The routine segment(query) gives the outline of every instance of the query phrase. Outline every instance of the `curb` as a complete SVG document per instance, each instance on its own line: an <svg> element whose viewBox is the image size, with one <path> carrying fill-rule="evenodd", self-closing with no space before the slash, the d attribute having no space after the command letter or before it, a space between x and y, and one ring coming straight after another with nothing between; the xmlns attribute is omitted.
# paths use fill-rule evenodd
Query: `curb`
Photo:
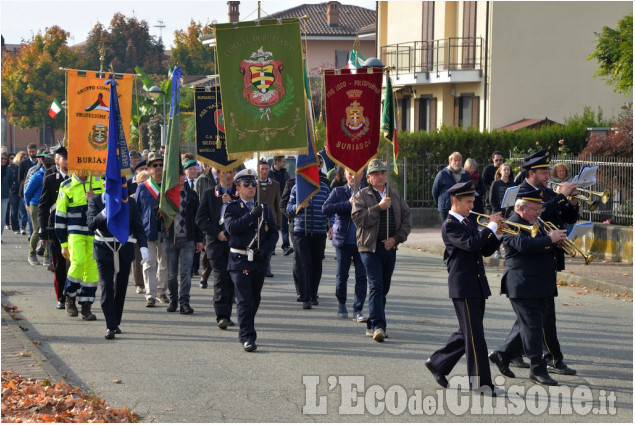
<svg viewBox="0 0 635 425"><path fill-rule="evenodd" d="M593 289L606 290L615 293L633 295L633 288L606 281L599 280L595 278L591 278L570 274L565 271L558 274L559 280L566 284L586 286ZM406 243L402 245L407 248L430 254L443 256L444 249L438 246L415 247ZM484 258L484 264L491 267L501 268L504 267L504 259Z"/></svg>
<svg viewBox="0 0 635 425"><path fill-rule="evenodd" d="M2 319L3 325L6 325L13 338L14 338L22 345L24 349L32 353L31 357L44 372L49 376L51 383L67 382L51 363L47 357L42 353L38 347L33 344L33 340L28 335L29 330L23 331L16 321L2 308ZM10 353L10 355L16 355L19 353Z"/></svg>

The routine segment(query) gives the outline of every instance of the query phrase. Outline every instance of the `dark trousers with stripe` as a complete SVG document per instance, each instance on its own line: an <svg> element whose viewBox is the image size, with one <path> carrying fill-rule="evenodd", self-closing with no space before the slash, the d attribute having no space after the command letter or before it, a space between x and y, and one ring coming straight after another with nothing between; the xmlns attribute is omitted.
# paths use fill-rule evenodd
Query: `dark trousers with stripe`
<svg viewBox="0 0 635 425"><path fill-rule="evenodd" d="M554 366L563 361L563 356L557 335L555 311L555 302L553 296L545 301L545 313L543 329L543 357L548 364ZM507 363L513 358L520 357L524 354L523 344L520 331L520 325L517 319L505 341L497 350L501 355L502 359Z"/></svg>
<svg viewBox="0 0 635 425"><path fill-rule="evenodd" d="M118 253L120 261L119 267L119 271L115 276L114 269L114 261L97 261L97 265L99 274L99 283L101 287L101 305L105 319L107 328L113 330L117 328L121 323L122 315L131 268L131 262L132 258L128 258L121 253Z"/></svg>
<svg viewBox="0 0 635 425"><path fill-rule="evenodd" d="M255 328L255 317L258 310L261 299L261 293L264 282L264 272L248 271L249 272L237 271L230 271L229 273L235 287L237 317L239 328L239 339L241 343L249 341L255 342L257 338L257 334Z"/></svg>
<svg viewBox="0 0 635 425"><path fill-rule="evenodd" d="M470 377L470 388L477 388L483 385L492 385L491 373L489 366L487 347L484 335L483 322L485 307L485 298L455 298L453 301L460 328L450 336L445 346L436 351L430 358L433 365L444 375L448 375L461 358L465 354L467 362L467 370Z"/></svg>
<svg viewBox="0 0 635 425"><path fill-rule="evenodd" d="M546 367L547 363L543 357L543 345L545 342L545 333L543 330L545 326L549 307L549 301L553 301L553 297L547 298L526 299L510 298L511 304L516 314L519 327L519 331L525 355L529 358L531 371L535 375L543 375L547 373Z"/></svg>

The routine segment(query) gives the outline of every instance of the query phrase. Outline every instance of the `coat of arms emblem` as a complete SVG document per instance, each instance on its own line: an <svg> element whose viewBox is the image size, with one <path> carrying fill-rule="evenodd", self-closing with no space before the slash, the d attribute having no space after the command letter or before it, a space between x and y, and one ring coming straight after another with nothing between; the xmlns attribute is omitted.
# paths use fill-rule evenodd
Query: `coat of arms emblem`
<svg viewBox="0 0 635 425"><path fill-rule="evenodd" d="M96 149L102 150L107 148L107 141L108 127L101 122L99 122L93 126L88 138L91 146Z"/></svg>
<svg viewBox="0 0 635 425"><path fill-rule="evenodd" d="M352 100L351 104L345 109L347 115L341 121L341 127L345 134L354 140L362 136L368 132L369 128L369 124L368 120L364 115L364 108L358 101L362 95L362 90L356 89L347 90L346 92L347 97Z"/></svg>
<svg viewBox="0 0 635 425"><path fill-rule="evenodd" d="M240 66L240 71L244 76L244 83L243 96L248 102L257 107L270 107L278 103L285 96L285 89L282 83L281 72L284 67L281 61L275 60L271 60L272 53L264 50L262 45L258 50L250 55L251 59L241 61Z"/></svg>

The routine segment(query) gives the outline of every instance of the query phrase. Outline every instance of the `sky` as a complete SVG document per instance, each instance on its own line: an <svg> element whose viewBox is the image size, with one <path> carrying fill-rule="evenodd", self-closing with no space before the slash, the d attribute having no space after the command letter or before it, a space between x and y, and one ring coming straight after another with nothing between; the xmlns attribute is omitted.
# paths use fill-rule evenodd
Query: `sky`
<svg viewBox="0 0 635 425"><path fill-rule="evenodd" d="M94 0L72 1L48 0L35 1L21 0L0 0L0 30L6 44L18 44L23 40L29 40L40 31L44 34L45 28L57 25L71 34L67 44L72 45L85 41L90 31L98 22L107 28L111 19L116 12L121 12L127 17L135 17L148 23L151 36L162 37L165 48L172 47L173 35L176 30L185 30L192 19L203 24L215 22L224 23L228 21L228 7L226 1L197 0L191 1L141 0L119 1L104 1ZM274 1L261 1L261 17L267 13L272 14L301 4L326 2L326 0ZM257 19L258 1L240 1L240 21ZM375 10L375 1L359 0L339 1L344 4L351 4ZM160 24L166 27L159 28Z"/></svg>

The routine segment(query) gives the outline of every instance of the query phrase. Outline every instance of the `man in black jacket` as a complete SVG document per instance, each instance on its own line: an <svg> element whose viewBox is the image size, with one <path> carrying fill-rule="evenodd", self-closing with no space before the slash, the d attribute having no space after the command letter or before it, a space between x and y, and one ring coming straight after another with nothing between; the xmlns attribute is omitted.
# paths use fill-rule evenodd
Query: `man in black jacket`
<svg viewBox="0 0 635 425"><path fill-rule="evenodd" d="M180 305L180 313L187 315L193 314L194 310L189 306L191 282L191 272L194 254L201 251L203 247L203 234L196 224L195 218L199 205L198 195L185 182L185 177L182 173L179 177L180 191L180 203L179 212L169 227L164 226L164 252L167 259L167 279L169 303L167 312L174 312Z"/></svg>
<svg viewBox="0 0 635 425"><path fill-rule="evenodd" d="M133 198L128 198L129 218L129 235L127 241L122 244L110 232L107 225L105 194L99 195L89 199L87 214L87 223L90 230L95 232L94 247L94 254L97 264L99 275L99 282L101 289L101 305L107 327L105 335L105 339L114 339L116 334L121 333L120 325L131 266L134 256L135 243L139 244L143 262L147 261L148 255L147 240L139 212Z"/></svg>
<svg viewBox="0 0 635 425"><path fill-rule="evenodd" d="M279 183L280 193L281 197L283 196L286 184L290 177L290 176L285 167L286 163L286 158L283 156L275 156L273 160L273 165L269 172L269 177ZM281 247L285 256L289 255L294 252L290 244L289 235L289 223L285 215L286 202L285 207L281 207L282 214L284 215L280 228L282 239L282 245ZM286 199L288 203L288 197L290 194L290 188Z"/></svg>
<svg viewBox="0 0 635 425"><path fill-rule="evenodd" d="M553 251L556 243L566 238L566 230L550 230L543 228L535 238L531 238L528 231L522 229L518 235L504 235L505 255L505 270L501 282L501 292L507 295L517 316L517 321L505 343L490 355L490 360L495 363L501 372L508 377L514 377L513 373L508 369L509 355L517 353L514 347L515 334L517 325L524 352L530 360L530 379L539 384L548 385L558 385L548 374L547 362L543 357L543 345L545 341L545 329L548 325L549 307L557 293L556 270ZM526 225L536 223L541 211L544 192L539 189L528 191L519 191L515 206L515 213L508 221Z"/></svg>
<svg viewBox="0 0 635 425"><path fill-rule="evenodd" d="M196 225L206 234L206 253L211 265L214 282L214 308L216 316L217 326L221 329L226 329L228 325L234 324L231 320L232 305L234 296L234 285L230 278L227 268L229 255L228 235L224 227L224 212L229 202L239 198L233 182L234 170L220 171L219 184L204 191L196 217Z"/></svg>
<svg viewBox="0 0 635 425"><path fill-rule="evenodd" d="M53 264L55 291L58 309L65 309L65 303L64 286L67 278L68 262L66 258L62 255L60 242L55 234L55 208L61 183L68 178L67 159L67 150L61 145L55 152L56 168L55 172L45 177L43 181L43 185L38 208L39 235L41 241L50 243L51 258Z"/></svg>
<svg viewBox="0 0 635 425"><path fill-rule="evenodd" d="M467 367L471 388L487 387L493 392L493 387L487 354L487 348L484 335L483 322L486 299L491 295L483 263L483 256L492 255L500 245L501 241L497 235L498 223L503 220L500 213L490 216L489 225L479 232L468 218L474 203L476 186L473 181L453 185L448 191L451 196L451 209L442 227L442 237L445 245L444 260L447 264L449 295L453 302L460 328L451 335L445 346L435 352L426 362L426 366L433 374L437 383L447 388L448 384L446 377L464 354L467 360Z"/></svg>

